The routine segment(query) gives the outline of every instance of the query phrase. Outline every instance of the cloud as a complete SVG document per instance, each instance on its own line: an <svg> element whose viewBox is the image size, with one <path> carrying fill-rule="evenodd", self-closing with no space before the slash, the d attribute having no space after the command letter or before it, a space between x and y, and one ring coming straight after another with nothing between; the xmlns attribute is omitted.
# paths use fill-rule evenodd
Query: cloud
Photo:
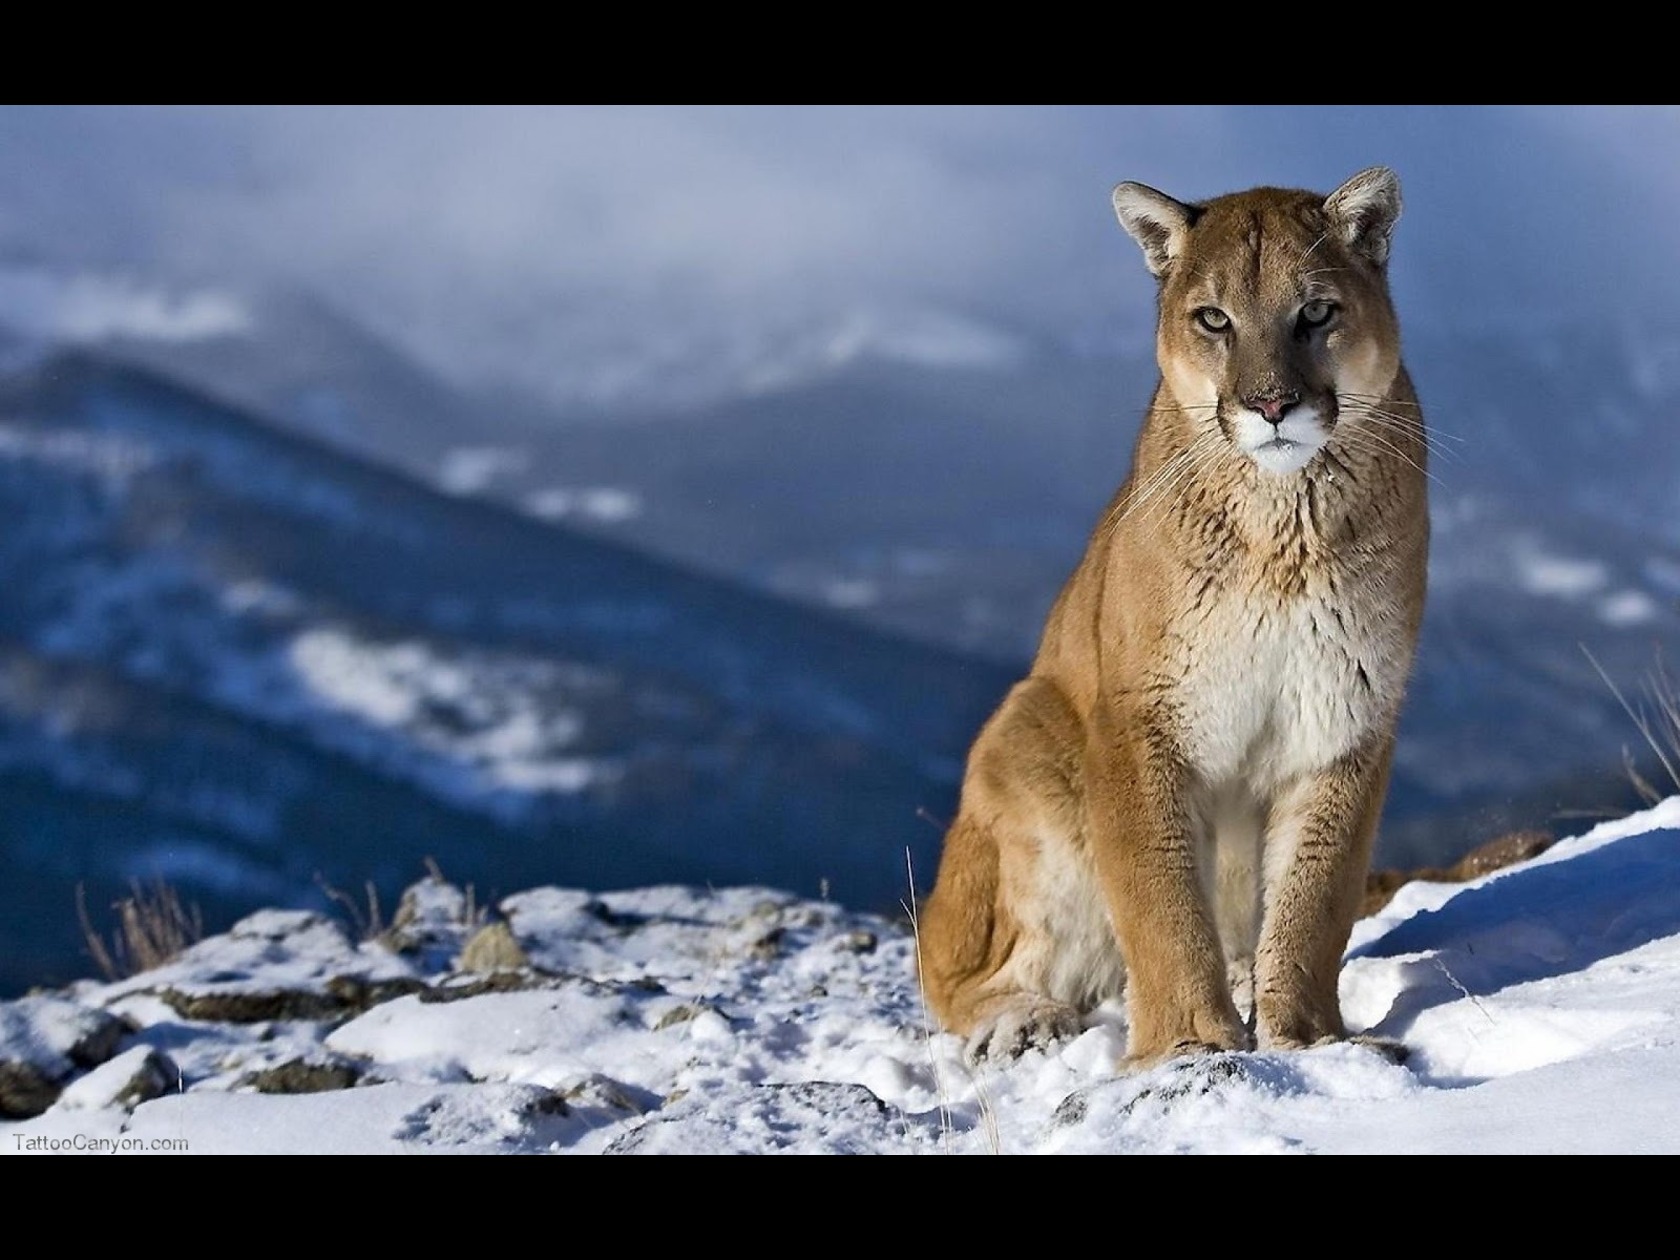
<svg viewBox="0 0 1680 1260"><path fill-rule="evenodd" d="M37 267L0 270L0 324L30 337L87 344L118 338L181 342L240 334L252 328L251 316L235 296L214 290L174 293L130 279L85 273L65 275Z"/></svg>
<svg viewBox="0 0 1680 1260"><path fill-rule="evenodd" d="M1093 344L1148 325L1154 296L1132 246L1113 223L1106 195L1119 178L1141 179L1189 199L1263 182L1326 188L1375 161L1399 168L1408 200L1393 267L1403 308L1438 323L1667 297L1680 259L1669 218L1680 140L1675 111L1442 107L759 107L561 107L554 108L23 109L0 110L0 251L30 263L150 270L193 286L283 282L317 291L455 381L525 388L566 402L687 378L764 379L858 327L926 336L940 321L1001 345L1024 337Z"/></svg>

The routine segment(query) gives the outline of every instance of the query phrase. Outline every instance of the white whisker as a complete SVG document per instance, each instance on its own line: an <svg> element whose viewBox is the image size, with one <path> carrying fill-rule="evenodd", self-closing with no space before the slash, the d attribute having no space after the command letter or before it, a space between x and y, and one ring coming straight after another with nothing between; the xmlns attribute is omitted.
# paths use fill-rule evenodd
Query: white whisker
<svg viewBox="0 0 1680 1260"><path fill-rule="evenodd" d="M1344 409L1344 416L1356 421L1361 420L1368 421L1372 431L1385 431L1391 434L1420 443L1428 454L1449 462L1460 463L1464 460L1461 452L1440 444L1434 440L1435 435L1421 426L1415 417L1399 417L1367 408L1351 406Z"/></svg>
<svg viewBox="0 0 1680 1260"><path fill-rule="evenodd" d="M1398 459L1424 476L1439 487L1445 484L1437 475L1405 451L1371 429L1348 428L1337 434L1345 448L1381 459L1386 455Z"/></svg>
<svg viewBox="0 0 1680 1260"><path fill-rule="evenodd" d="M1198 482L1200 473L1220 459L1225 451L1226 444L1221 436L1196 444L1196 458L1181 468L1170 485L1164 486L1153 504L1145 514L1144 520L1153 523L1166 518L1183 500L1185 496Z"/></svg>
<svg viewBox="0 0 1680 1260"><path fill-rule="evenodd" d="M1158 468L1136 492L1129 497L1109 528L1113 528L1153 504L1158 508L1164 502L1170 502L1174 493L1194 479L1196 473L1217 455L1224 436L1216 433L1204 433ZM1148 520L1156 516L1155 510L1149 510L1142 519Z"/></svg>

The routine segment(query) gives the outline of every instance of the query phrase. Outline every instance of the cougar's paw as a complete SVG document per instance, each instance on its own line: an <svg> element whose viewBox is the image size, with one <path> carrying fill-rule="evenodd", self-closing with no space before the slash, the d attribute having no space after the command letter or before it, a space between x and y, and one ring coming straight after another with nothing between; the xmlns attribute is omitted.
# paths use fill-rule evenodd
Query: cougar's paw
<svg viewBox="0 0 1680 1260"><path fill-rule="evenodd" d="M1163 1048L1147 1048L1128 1054L1119 1067L1122 1072L1133 1072L1148 1069L1170 1061L1222 1054L1250 1049L1245 1039L1234 1044L1222 1044L1200 1040L1187 1039L1175 1042Z"/></svg>
<svg viewBox="0 0 1680 1260"><path fill-rule="evenodd" d="M1266 1002L1263 996L1257 1014L1257 1043L1262 1050L1298 1050L1333 1044L1348 1039L1339 1015L1333 1010L1316 1009Z"/></svg>
<svg viewBox="0 0 1680 1260"><path fill-rule="evenodd" d="M1288 1051L1304 1050L1345 1043L1368 1049L1397 1065L1405 1065L1412 1051L1403 1042L1388 1038L1361 1034L1345 1036L1325 1035L1311 1039L1279 1037L1261 1038L1261 1049Z"/></svg>
<svg viewBox="0 0 1680 1260"><path fill-rule="evenodd" d="M1263 1030L1257 1041L1258 1048L1265 1051L1295 1051L1336 1044L1345 1039L1334 1035L1327 1035L1316 1037L1300 1037L1276 1035L1267 1035Z"/></svg>
<svg viewBox="0 0 1680 1260"><path fill-rule="evenodd" d="M1081 1031L1084 1021L1073 1006L1042 1000L1023 1000L1003 1006L971 1035L966 1046L966 1056L971 1063L1013 1061L1030 1049L1045 1049L1057 1041L1071 1038Z"/></svg>
<svg viewBox="0 0 1680 1260"><path fill-rule="evenodd" d="M1253 1049L1253 1040L1246 1026L1232 1018L1210 1015L1202 1018L1175 1020L1163 1027L1141 1029L1134 1024L1128 1053L1121 1066L1123 1071L1132 1071L1150 1067L1175 1059L1234 1051L1245 1051Z"/></svg>

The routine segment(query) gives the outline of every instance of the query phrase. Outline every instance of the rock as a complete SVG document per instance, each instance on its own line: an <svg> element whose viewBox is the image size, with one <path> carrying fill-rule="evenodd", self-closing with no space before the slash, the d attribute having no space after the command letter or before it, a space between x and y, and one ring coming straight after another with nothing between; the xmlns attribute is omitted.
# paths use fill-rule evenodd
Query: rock
<svg viewBox="0 0 1680 1260"><path fill-rule="evenodd" d="M438 1149L473 1147L532 1153L569 1147L594 1126L590 1119L577 1113L559 1093L533 1084L483 1084L472 1087L445 1087L404 1116L395 1136L400 1140Z"/></svg>
<svg viewBox="0 0 1680 1260"><path fill-rule="evenodd" d="M1520 830L1504 834L1474 849L1463 857L1450 869L1453 881L1466 881L1519 862L1528 860L1546 851L1556 842L1556 837L1547 832L1535 830Z"/></svg>
<svg viewBox="0 0 1680 1260"><path fill-rule="evenodd" d="M774 926L749 943L747 950L748 956L758 961L767 962L773 961L781 955L785 946L788 930L782 926Z"/></svg>
<svg viewBox="0 0 1680 1260"><path fill-rule="evenodd" d="M1077 1091L1063 1098L1054 1111L1052 1117L1052 1124L1062 1127L1084 1123L1089 1109L1089 1101L1085 1092Z"/></svg>
<svg viewBox="0 0 1680 1260"><path fill-rule="evenodd" d="M343 931L325 916L313 911L278 909L271 908L258 911L236 922L226 935L236 939L282 941L323 931L342 937Z"/></svg>
<svg viewBox="0 0 1680 1260"><path fill-rule="evenodd" d="M864 930L853 930L838 938L837 947L843 951L861 955L872 954L878 946L879 938L875 932Z"/></svg>
<svg viewBox="0 0 1680 1260"><path fill-rule="evenodd" d="M462 948L462 943L482 922L483 914L470 889L465 891L434 874L405 889L390 926L382 935L383 942L395 952L415 958L423 970L433 972L443 969Z"/></svg>
<svg viewBox="0 0 1680 1260"><path fill-rule="evenodd" d="M350 975L330 978L326 984L327 992L341 1003L343 1015L352 1016L399 997L422 991L426 988L425 982L413 976L389 976L380 978Z"/></svg>
<svg viewBox="0 0 1680 1260"><path fill-rule="evenodd" d="M60 1087L55 1079L30 1063L0 1060L0 1118L13 1119L27 1119L45 1111L58 1099Z"/></svg>
<svg viewBox="0 0 1680 1260"><path fill-rule="evenodd" d="M64 1082L79 1069L94 1068L113 1056L122 1037L132 1029L126 1022L100 1008L86 1006L65 997L40 994L0 1005L0 1117L19 1119L37 1115L56 1100Z"/></svg>
<svg viewBox="0 0 1680 1260"><path fill-rule="evenodd" d="M563 1096L572 1106L586 1112L592 1109L603 1113L611 1119L643 1115L657 1108L661 1101L658 1096L648 1091L599 1073L594 1073L565 1090Z"/></svg>
<svg viewBox="0 0 1680 1260"><path fill-rule="evenodd" d="M496 971L483 975L466 973L420 991L417 997L422 1004L435 1004L461 1001L489 993L505 993L552 987L559 979L528 970L516 971Z"/></svg>
<svg viewBox="0 0 1680 1260"><path fill-rule="evenodd" d="M361 1074L358 1068L347 1060L317 1061L293 1059L250 1074L239 1083L263 1094L307 1094L347 1089L355 1085Z"/></svg>
<svg viewBox="0 0 1680 1260"><path fill-rule="evenodd" d="M470 899L461 889L436 875L429 876L404 890L392 922L392 931L457 928L470 921Z"/></svg>
<svg viewBox="0 0 1680 1260"><path fill-rule="evenodd" d="M424 982L412 977L393 977L375 980L354 976L337 976L327 979L321 989L266 989L249 985L161 988L153 993L185 1020L247 1024L281 1021L333 1021L353 1017L394 998L425 989Z"/></svg>
<svg viewBox="0 0 1680 1260"><path fill-rule="evenodd" d="M410 963L377 944L353 943L340 925L317 912L292 910L264 910L239 921L227 934L199 942L172 964L128 987L131 993L149 993L169 1006L181 1018L194 1021L245 1024L280 1021L320 1021L346 1018L425 986Z"/></svg>
<svg viewBox="0 0 1680 1260"><path fill-rule="evenodd" d="M242 989L193 991L164 988L154 993L182 1018L198 1022L246 1024L279 1021L331 1019L346 1012L345 1004L328 993L299 990Z"/></svg>
<svg viewBox="0 0 1680 1260"><path fill-rule="evenodd" d="M1425 867L1407 871L1392 869L1371 872L1367 877L1366 890L1360 913L1362 917L1371 915L1386 906L1400 888L1415 880L1448 883L1465 882L1539 855L1555 843L1556 837L1544 831L1525 830L1506 833L1470 851L1450 867Z"/></svg>
<svg viewBox="0 0 1680 1260"><path fill-rule="evenodd" d="M505 921L497 921L487 924L472 936L463 948L456 965L459 971L482 974L506 971L516 971L529 967L530 960Z"/></svg>
<svg viewBox="0 0 1680 1260"><path fill-rule="evenodd" d="M704 1015L710 1015L728 1023L729 1017L713 1004L705 1002L685 1003L676 1004L661 1014L653 1025L653 1031L660 1031L691 1022Z"/></svg>
<svg viewBox="0 0 1680 1260"><path fill-rule="evenodd" d="M665 1109L609 1142L603 1154L671 1154L782 1153L825 1154L866 1153L909 1141L931 1151L937 1149L941 1134L936 1118L907 1116L889 1108L865 1086L847 1083L805 1082L781 1084L736 1084L703 1096L689 1095L669 1102Z"/></svg>
<svg viewBox="0 0 1680 1260"><path fill-rule="evenodd" d="M141 1045L125 1051L66 1086L56 1104L62 1109L119 1109L130 1111L141 1103L159 1097L179 1087L180 1071L169 1057L153 1047Z"/></svg>

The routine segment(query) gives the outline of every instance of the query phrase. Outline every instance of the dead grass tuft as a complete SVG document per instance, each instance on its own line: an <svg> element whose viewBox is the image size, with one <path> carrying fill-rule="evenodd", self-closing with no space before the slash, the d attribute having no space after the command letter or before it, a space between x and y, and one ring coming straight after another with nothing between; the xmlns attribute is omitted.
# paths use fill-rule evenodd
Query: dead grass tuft
<svg viewBox="0 0 1680 1260"><path fill-rule="evenodd" d="M89 956L106 980L114 981L157 968L177 958L184 950L204 937L202 914L197 905L184 906L176 889L159 880L148 886L137 880L130 884L130 895L111 904L117 921L108 937L95 926L88 910L84 885L77 884L76 892L78 918Z"/></svg>
<svg viewBox="0 0 1680 1260"><path fill-rule="evenodd" d="M346 920L354 939L358 941L371 941L382 937L387 930L382 911L377 887L372 880L364 882L362 900L327 882L322 874L316 873L315 882L322 892L339 910Z"/></svg>
<svg viewBox="0 0 1680 1260"><path fill-rule="evenodd" d="M1630 749L1623 747L1623 768L1635 791L1647 806L1655 805L1667 796L1680 791L1680 684L1668 670L1660 650L1652 668L1641 681L1640 692L1632 702L1625 696L1584 645L1583 652L1634 724L1636 729L1659 761L1672 787L1665 790L1640 771Z"/></svg>

